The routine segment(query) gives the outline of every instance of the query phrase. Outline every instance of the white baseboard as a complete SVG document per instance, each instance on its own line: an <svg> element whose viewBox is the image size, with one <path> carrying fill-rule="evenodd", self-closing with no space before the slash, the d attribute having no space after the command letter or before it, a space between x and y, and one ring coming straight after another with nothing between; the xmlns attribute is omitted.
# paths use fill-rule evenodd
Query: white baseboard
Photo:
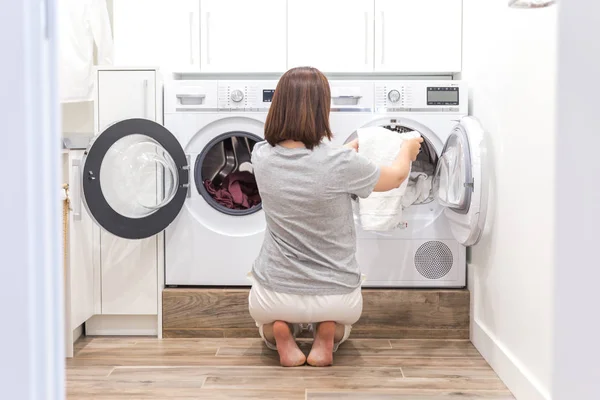
<svg viewBox="0 0 600 400"><path fill-rule="evenodd" d="M81 325L74 329L73 332L73 343L74 343L82 336L83 332L84 324L81 324Z"/></svg>
<svg viewBox="0 0 600 400"><path fill-rule="evenodd" d="M503 345L494 336L491 332L476 320L472 320L471 327L471 340L473 344L482 355L513 394L517 400L550 400L551 398L548 392L522 363Z"/></svg>
<svg viewBox="0 0 600 400"><path fill-rule="evenodd" d="M156 315L95 315L86 322L86 336L158 336L158 319Z"/></svg>

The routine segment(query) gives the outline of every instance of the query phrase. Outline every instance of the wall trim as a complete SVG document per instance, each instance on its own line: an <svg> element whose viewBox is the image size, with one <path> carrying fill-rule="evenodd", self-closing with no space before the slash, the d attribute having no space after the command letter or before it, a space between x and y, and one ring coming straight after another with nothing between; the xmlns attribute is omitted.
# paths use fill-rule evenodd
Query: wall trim
<svg viewBox="0 0 600 400"><path fill-rule="evenodd" d="M543 386L513 353L508 349L482 324L472 317L471 336L471 340L473 344L517 399L532 400L551 400L550 394Z"/></svg>

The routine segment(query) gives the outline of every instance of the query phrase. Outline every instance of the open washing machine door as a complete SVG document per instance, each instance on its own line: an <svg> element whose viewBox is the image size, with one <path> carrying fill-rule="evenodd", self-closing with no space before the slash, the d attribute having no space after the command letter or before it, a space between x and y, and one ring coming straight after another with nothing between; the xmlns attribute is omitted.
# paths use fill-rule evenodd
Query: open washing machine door
<svg viewBox="0 0 600 400"><path fill-rule="evenodd" d="M453 234L456 240L465 246L471 246L477 243L481 237L485 224L487 209L488 185L484 163L486 151L484 130L478 120L472 117L463 117L452 131L445 144L436 169L434 181L434 191L440 204L444 207L444 213L448 219Z"/></svg>
<svg viewBox="0 0 600 400"><path fill-rule="evenodd" d="M92 217L103 229L119 237L130 239L143 239L161 232L176 218L184 204L189 185L189 166L185 153L176 137L162 125L146 119L128 119L113 124L95 138L86 151L82 164L82 192L85 206Z"/></svg>

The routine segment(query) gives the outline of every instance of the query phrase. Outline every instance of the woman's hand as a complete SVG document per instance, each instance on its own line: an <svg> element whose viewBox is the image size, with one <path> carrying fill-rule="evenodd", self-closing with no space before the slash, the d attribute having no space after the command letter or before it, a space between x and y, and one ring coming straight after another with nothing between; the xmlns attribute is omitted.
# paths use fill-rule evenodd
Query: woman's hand
<svg viewBox="0 0 600 400"><path fill-rule="evenodd" d="M359 152L358 151L359 144L358 139L356 139L350 142L345 144L344 147L354 150L355 152Z"/></svg>
<svg viewBox="0 0 600 400"><path fill-rule="evenodd" d="M415 161L421 149L421 144L424 138L420 137L418 138L405 140L402 145L401 152L405 154L406 158L407 156L410 161Z"/></svg>

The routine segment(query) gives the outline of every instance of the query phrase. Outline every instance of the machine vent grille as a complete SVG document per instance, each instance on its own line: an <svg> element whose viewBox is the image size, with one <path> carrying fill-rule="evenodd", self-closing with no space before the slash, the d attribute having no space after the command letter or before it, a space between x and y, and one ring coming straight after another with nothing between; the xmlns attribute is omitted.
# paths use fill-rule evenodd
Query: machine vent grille
<svg viewBox="0 0 600 400"><path fill-rule="evenodd" d="M431 279L440 279L447 275L450 271L454 263L453 255L449 247L444 243L437 241L430 241L421 245L417 250L415 254L414 260L417 271L426 278Z"/></svg>

